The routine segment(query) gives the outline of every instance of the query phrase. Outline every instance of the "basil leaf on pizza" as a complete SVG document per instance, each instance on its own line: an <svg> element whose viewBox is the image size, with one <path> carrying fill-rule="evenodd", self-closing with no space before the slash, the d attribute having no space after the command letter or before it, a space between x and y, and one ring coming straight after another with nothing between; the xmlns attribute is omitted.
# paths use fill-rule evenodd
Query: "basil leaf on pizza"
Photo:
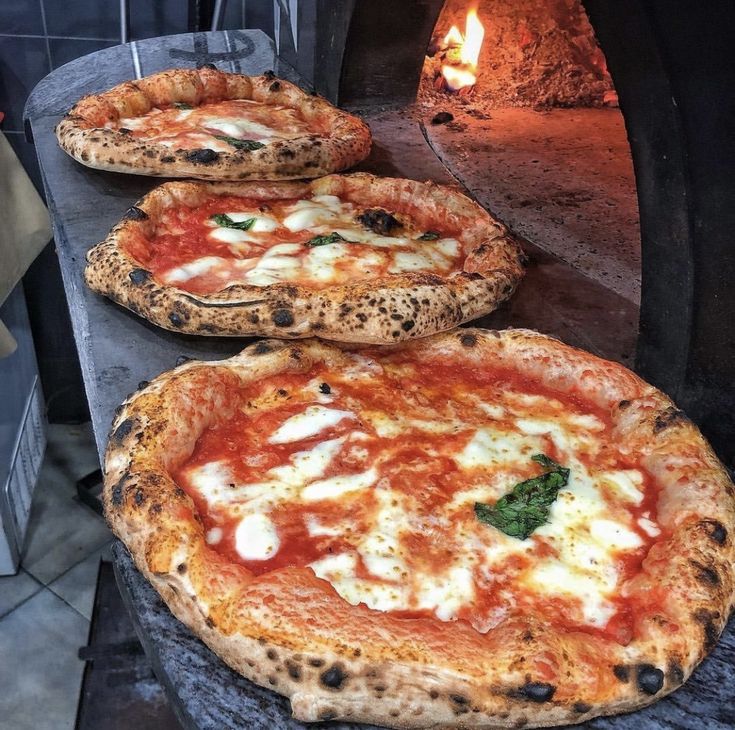
<svg viewBox="0 0 735 730"><path fill-rule="evenodd" d="M551 505L556 500L559 490L567 485L570 471L544 454L536 454L530 458L549 470L539 476L523 481L516 485L510 493L503 496L493 506L482 503L475 503L474 508L477 518L482 522L492 526L509 536L525 540L538 528L546 523Z"/></svg>
<svg viewBox="0 0 735 730"><path fill-rule="evenodd" d="M214 135L214 138L225 142L239 149L251 151L263 148L265 144L254 140L246 139L241 139L225 135Z"/></svg>
<svg viewBox="0 0 735 730"><path fill-rule="evenodd" d="M316 236L306 242L306 246L313 247L322 246L347 240L337 232L330 233L332 234Z"/></svg>
<svg viewBox="0 0 735 730"><path fill-rule="evenodd" d="M256 219L254 216L243 221L234 221L226 214L215 214L210 217L218 226L238 230L247 231L255 224Z"/></svg>

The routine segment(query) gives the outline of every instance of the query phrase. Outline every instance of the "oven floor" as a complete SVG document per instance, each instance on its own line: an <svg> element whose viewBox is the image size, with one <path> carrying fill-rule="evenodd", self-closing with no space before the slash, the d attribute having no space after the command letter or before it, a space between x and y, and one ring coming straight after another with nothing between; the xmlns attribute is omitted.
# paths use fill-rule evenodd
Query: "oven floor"
<svg viewBox="0 0 735 730"><path fill-rule="evenodd" d="M518 108L479 111L467 106L456 110L447 105L455 119L447 124L434 125L430 121L441 108L424 106L418 111L429 144L448 169L467 187L481 204L495 214L515 231L541 248L554 254L591 278L637 305L640 297L640 232L634 173L622 115L617 109L557 109L546 111Z"/></svg>

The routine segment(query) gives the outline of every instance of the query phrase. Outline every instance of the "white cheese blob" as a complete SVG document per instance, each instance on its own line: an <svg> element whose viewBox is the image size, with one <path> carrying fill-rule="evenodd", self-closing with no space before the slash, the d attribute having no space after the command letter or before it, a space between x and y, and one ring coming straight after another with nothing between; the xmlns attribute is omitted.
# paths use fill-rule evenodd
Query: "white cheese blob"
<svg viewBox="0 0 735 730"><path fill-rule="evenodd" d="M470 566L455 566L443 574L432 576L428 576L418 585L418 606L425 609L432 610L439 619L443 621L455 620L460 608L468 604L474 599L475 593L474 575Z"/></svg>
<svg viewBox="0 0 735 730"><path fill-rule="evenodd" d="M338 498L345 494L370 487L377 481L378 475L374 468L361 473L335 476L327 479L312 482L301 491L301 499L306 502L310 502Z"/></svg>
<svg viewBox="0 0 735 730"><path fill-rule="evenodd" d="M280 540L275 526L267 515L260 513L251 513L242 518L235 532L235 547L237 552L243 560L268 560L276 554L280 546Z"/></svg>
<svg viewBox="0 0 735 730"><path fill-rule="evenodd" d="M225 264L226 260L220 257L212 256L197 259L165 272L161 277L164 283L171 284L186 282L193 278L200 276L210 271L214 268Z"/></svg>
<svg viewBox="0 0 735 730"><path fill-rule="evenodd" d="M324 430L333 427L346 418L355 419L355 415L351 412L327 408L320 405L306 407L304 411L289 418L269 437L268 442L275 444L288 443L312 437Z"/></svg>

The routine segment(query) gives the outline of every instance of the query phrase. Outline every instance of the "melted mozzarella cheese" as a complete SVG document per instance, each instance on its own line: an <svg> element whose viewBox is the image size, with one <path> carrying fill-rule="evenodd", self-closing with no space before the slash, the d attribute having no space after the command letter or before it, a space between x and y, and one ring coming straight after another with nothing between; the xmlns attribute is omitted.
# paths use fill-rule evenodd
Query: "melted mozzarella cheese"
<svg viewBox="0 0 735 730"><path fill-rule="evenodd" d="M324 430L335 426L342 420L347 418L354 419L354 414L348 411L336 410L319 405L307 407L304 411L289 418L268 438L269 442L275 444L287 443L304 439L314 436Z"/></svg>
<svg viewBox="0 0 735 730"><path fill-rule="evenodd" d="M235 546L237 552L243 560L268 560L276 554L280 546L280 540L275 526L269 517L262 513L252 513L245 516L240 522L235 532Z"/></svg>
<svg viewBox="0 0 735 730"><path fill-rule="evenodd" d="M526 463L532 454L537 453L542 449L542 443L537 439L524 438L521 434L507 433L491 428L482 428L477 430L462 451L454 456L454 459L461 468L468 470L480 467L493 466L511 461L519 463Z"/></svg>
<svg viewBox="0 0 735 730"><path fill-rule="evenodd" d="M378 477L377 473L374 469L370 469L365 472L347 475L340 475L311 483L301 491L301 499L306 502L325 500L338 498L348 493L365 489L375 483Z"/></svg>
<svg viewBox="0 0 735 730"><path fill-rule="evenodd" d="M163 276L164 283L173 284L185 282L195 277L200 276L225 263L225 259L214 256L209 256L200 258L169 270Z"/></svg>

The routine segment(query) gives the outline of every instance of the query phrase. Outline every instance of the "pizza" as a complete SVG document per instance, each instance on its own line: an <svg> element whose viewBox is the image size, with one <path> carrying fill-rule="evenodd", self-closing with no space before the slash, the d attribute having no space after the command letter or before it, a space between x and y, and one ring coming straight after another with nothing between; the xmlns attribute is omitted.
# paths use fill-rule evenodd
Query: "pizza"
<svg viewBox="0 0 735 730"><path fill-rule="evenodd" d="M361 174L328 176L311 182L236 183L172 182L159 186L135 205L104 241L89 251L85 278L90 287L166 329L199 335L260 335L299 338L312 335L335 340L375 343L395 342L444 330L490 312L513 292L523 273L524 254L508 229L459 192L441 185Z"/></svg>
<svg viewBox="0 0 735 730"><path fill-rule="evenodd" d="M419 340L382 347L348 348L318 341L261 340L227 361L186 363L159 377L124 403L113 425L105 459L105 506L108 522L172 612L233 668L256 683L289 697L294 717L304 721L339 719L397 727L512 727L572 723L645 706L680 686L717 640L733 604L735 501L732 482L698 431L670 399L626 369L529 330L460 329Z"/></svg>
<svg viewBox="0 0 735 730"><path fill-rule="evenodd" d="M212 66L194 70L173 69L115 86L107 92L86 96L73 106L55 129L60 146L80 163L102 170L178 178L183 177L217 180L275 180L317 177L351 167L369 154L371 142L370 130L360 119L334 107L324 99L307 93L270 72L256 77L222 72Z"/></svg>

